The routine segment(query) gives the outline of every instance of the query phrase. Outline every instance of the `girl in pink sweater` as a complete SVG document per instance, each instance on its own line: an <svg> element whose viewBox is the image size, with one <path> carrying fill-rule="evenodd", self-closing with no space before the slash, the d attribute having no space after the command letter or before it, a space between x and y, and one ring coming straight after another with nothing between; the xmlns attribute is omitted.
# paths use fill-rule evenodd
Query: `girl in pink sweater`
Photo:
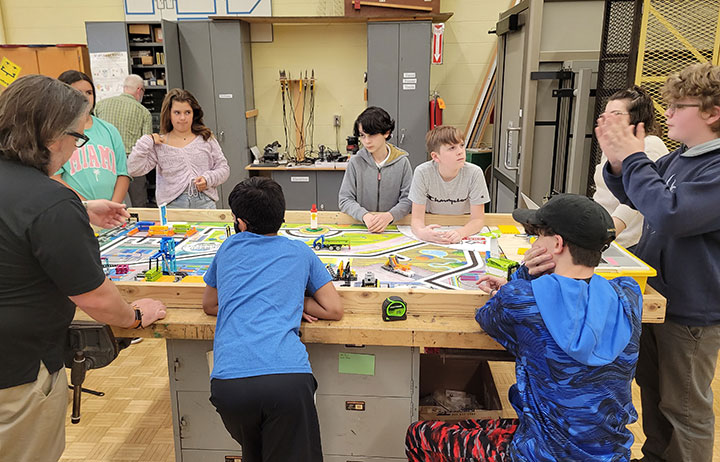
<svg viewBox="0 0 720 462"><path fill-rule="evenodd" d="M203 125L203 111L196 99L190 92L180 89L171 89L164 99L161 111L161 134L143 135L135 145L127 162L127 170L132 177L141 176L156 168L156 201L158 205L165 204L170 208L217 208L215 203L219 198L217 187L229 178L229 167L219 144L212 134L210 129Z"/></svg>

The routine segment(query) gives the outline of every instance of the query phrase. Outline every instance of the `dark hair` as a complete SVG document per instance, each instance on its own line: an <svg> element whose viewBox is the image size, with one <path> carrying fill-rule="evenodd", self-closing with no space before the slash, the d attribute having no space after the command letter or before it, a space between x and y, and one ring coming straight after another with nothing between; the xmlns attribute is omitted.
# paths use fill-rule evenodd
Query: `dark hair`
<svg viewBox="0 0 720 462"><path fill-rule="evenodd" d="M281 186L271 178L257 176L246 179L236 185L229 196L229 205L235 217L244 221L249 232L262 235L276 233L280 228L284 220L285 208L285 199ZM236 220L234 229L239 232Z"/></svg>
<svg viewBox="0 0 720 462"><path fill-rule="evenodd" d="M48 172L51 154L47 146L72 127L87 113L88 101L79 91L55 79L40 75L28 75L19 78L0 94L0 157L17 161L24 165L36 168L47 174L55 172Z"/></svg>
<svg viewBox="0 0 720 462"><path fill-rule="evenodd" d="M176 88L169 91L163 101L161 109L160 126L161 133L169 133L174 129L171 120L171 111L173 102L185 102L189 104L193 111L193 119L191 129L193 134L202 136L206 142L212 135L211 130L204 125L203 119L204 113L196 98L188 91L182 89Z"/></svg>
<svg viewBox="0 0 720 462"><path fill-rule="evenodd" d="M602 252L597 250L593 250L581 247L569 241L563 237L564 242L567 246L571 256L573 264L589 267L597 267L601 260ZM533 225L524 224L526 234L530 235L545 236L553 236L557 234L549 226Z"/></svg>
<svg viewBox="0 0 720 462"><path fill-rule="evenodd" d="M618 91L611 95L608 101L619 100L629 100L627 111L629 112L630 124L637 126L640 122L644 124L646 134L658 134L658 126L656 122L656 116L652 99L649 93L644 89L639 86L635 85L630 88Z"/></svg>
<svg viewBox="0 0 720 462"><path fill-rule="evenodd" d="M94 112L95 105L97 101L95 87L93 82L91 78L86 74L82 72L75 70L69 70L62 73L58 78L61 82L71 85L76 82L83 80L89 83L92 89L93 97L93 103L90 109L90 113Z"/></svg>
<svg viewBox="0 0 720 462"><path fill-rule="evenodd" d="M379 107L371 106L364 110L357 118L354 123L353 131L355 137L360 136L359 129L359 125L362 125L362 129L364 133L370 135L390 133L386 140L392 139L392 133L395 127L395 122L385 110Z"/></svg>

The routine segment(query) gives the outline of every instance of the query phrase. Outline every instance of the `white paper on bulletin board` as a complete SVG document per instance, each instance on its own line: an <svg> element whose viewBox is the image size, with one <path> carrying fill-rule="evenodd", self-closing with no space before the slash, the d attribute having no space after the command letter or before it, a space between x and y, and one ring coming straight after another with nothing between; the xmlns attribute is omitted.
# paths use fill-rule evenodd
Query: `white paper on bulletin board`
<svg viewBox="0 0 720 462"><path fill-rule="evenodd" d="M121 94L123 91L123 81L128 75L128 57L127 52L106 52L102 53L90 53L90 61L92 72L92 77L95 85L96 93L96 97L98 101L103 99Z"/></svg>

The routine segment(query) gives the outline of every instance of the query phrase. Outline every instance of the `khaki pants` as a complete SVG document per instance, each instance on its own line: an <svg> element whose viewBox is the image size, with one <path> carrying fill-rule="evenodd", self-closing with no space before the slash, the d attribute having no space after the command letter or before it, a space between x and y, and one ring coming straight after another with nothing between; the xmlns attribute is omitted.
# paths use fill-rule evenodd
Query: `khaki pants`
<svg viewBox="0 0 720 462"><path fill-rule="evenodd" d="M644 462L713 462L714 425L713 396L711 385L713 379L720 346L720 325L701 327L687 326L668 321L662 324L643 324L636 378L641 391L643 429L646 437L642 450Z"/></svg>
<svg viewBox="0 0 720 462"><path fill-rule="evenodd" d="M65 445L65 420L69 396L67 377L64 368L51 375L41 362L37 380L34 382L0 390L0 462L44 462L57 461L62 455Z"/></svg>

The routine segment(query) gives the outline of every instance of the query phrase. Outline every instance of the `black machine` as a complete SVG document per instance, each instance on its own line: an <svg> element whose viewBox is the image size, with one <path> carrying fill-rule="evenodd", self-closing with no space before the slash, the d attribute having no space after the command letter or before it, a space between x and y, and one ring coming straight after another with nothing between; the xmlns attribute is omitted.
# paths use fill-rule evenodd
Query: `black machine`
<svg viewBox="0 0 720 462"><path fill-rule="evenodd" d="M356 154L359 150L359 141L358 137L354 136L348 136L347 139L347 143L346 150L348 154Z"/></svg>
<svg viewBox="0 0 720 462"><path fill-rule="evenodd" d="M131 339L116 339L109 325L90 321L73 321L69 328L67 342L64 355L64 362L66 367L71 369L71 387L73 391L73 404L71 422L76 425L80 420L80 413L81 395L83 391L100 396L104 396L104 393L83 389L82 384L87 370L105 367L113 361L118 355L120 350L129 346Z"/></svg>
<svg viewBox="0 0 720 462"><path fill-rule="evenodd" d="M274 142L265 146L263 151L262 162L265 163L273 163L277 164L279 160L279 153L278 149L282 146L278 141L274 141Z"/></svg>
<svg viewBox="0 0 720 462"><path fill-rule="evenodd" d="M336 162L342 162L347 160L347 156L343 156L340 152L332 150L323 145L318 145L318 156L317 161Z"/></svg>

